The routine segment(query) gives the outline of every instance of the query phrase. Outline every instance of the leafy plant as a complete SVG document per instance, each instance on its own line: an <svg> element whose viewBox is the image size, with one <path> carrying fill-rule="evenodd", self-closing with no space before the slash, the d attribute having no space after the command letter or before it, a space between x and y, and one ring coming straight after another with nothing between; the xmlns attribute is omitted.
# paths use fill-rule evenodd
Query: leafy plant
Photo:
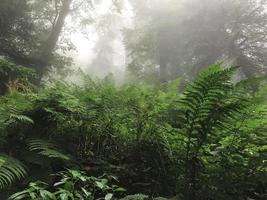
<svg viewBox="0 0 267 200"><path fill-rule="evenodd" d="M221 69L221 65L215 65L201 73L193 83L188 86L184 93L176 110L177 114L177 121L175 125L178 129L178 133L183 137L184 142L182 142L183 146L184 155L182 155L184 172L183 177L185 187L183 192L185 199L196 199L199 195L201 198L202 192L201 185L206 184L205 182L200 182L210 173L214 173L211 171L216 162L221 162L221 169L228 170L230 166L224 162L231 162L231 167L238 167L244 158L240 151L244 147L241 141L245 139L241 130L245 125L244 121L248 116L248 108L256 109L252 102L252 97L237 87L231 82L231 78L236 69L235 67L227 69ZM220 147L228 152L222 153ZM224 147L220 146L223 144L227 146ZM233 173L231 177L235 176ZM219 199L223 197L216 197Z"/></svg>
<svg viewBox="0 0 267 200"><path fill-rule="evenodd" d="M119 190L114 179L100 174L115 174L122 187L127 189L126 194L142 194L150 196L176 196L182 199L212 199L220 200L229 199L239 200L248 198L260 200L265 198L266 175L266 143L267 105L266 88L263 83L257 80L258 91L253 87L254 81L250 80L233 83L231 78L236 69L235 67L223 69L221 65L217 64L199 74L195 81L189 84L183 92L179 92L179 80L172 81L163 87L141 83L137 85L125 85L117 88L109 79L103 81L95 82L85 76L85 84L77 85L61 82L52 82L37 91L28 92L24 93L13 91L8 95L0 98L0 131L1 152L5 155L10 155L26 165L31 173L21 184L15 184L7 188L7 183L1 194L7 195L19 190L15 186L22 187L25 182L34 182L36 187L31 189L39 198L41 189L49 192L57 198L104 198L109 199L114 197ZM66 168L84 170L69 170L62 172ZM58 174L58 176L49 176L49 174Z"/></svg>
<svg viewBox="0 0 267 200"><path fill-rule="evenodd" d="M55 195L47 190L47 184L39 181L40 182L34 182L30 183L28 188L20 192L18 192L9 197L10 200L19 200L24 199L41 200L56 200L56 199Z"/></svg>
<svg viewBox="0 0 267 200"><path fill-rule="evenodd" d="M108 200L112 199L114 194L120 192L126 191L122 188L121 188L116 185L112 184L112 181L116 181L116 177L104 175L98 178L90 176L92 177L87 176L84 172L77 170L71 170L69 169L56 175L61 178L59 182L54 183L52 193L48 189L48 184L42 182L38 182L30 183L28 188L20 192L14 194L9 198L10 200L27 199L32 199L37 200L35 199L46 200L64 200L73 199L77 200L102 199Z"/></svg>
<svg viewBox="0 0 267 200"><path fill-rule="evenodd" d="M0 59L0 94L2 95L13 90L19 90L25 92L31 88L32 88L32 86L31 81L35 80L36 76L37 77L35 72L33 69L18 65L15 64L4 59Z"/></svg>
<svg viewBox="0 0 267 200"><path fill-rule="evenodd" d="M0 157L0 189L2 189L7 186L15 182L16 180L24 178L27 174L27 170L25 166L22 163L15 159L9 156L1 154Z"/></svg>
<svg viewBox="0 0 267 200"><path fill-rule="evenodd" d="M46 156L50 158L56 158L68 161L69 159L70 161L70 156L66 155L59 151L57 145L52 142L39 139L31 139L28 144L29 146L30 151L35 151L42 155Z"/></svg>

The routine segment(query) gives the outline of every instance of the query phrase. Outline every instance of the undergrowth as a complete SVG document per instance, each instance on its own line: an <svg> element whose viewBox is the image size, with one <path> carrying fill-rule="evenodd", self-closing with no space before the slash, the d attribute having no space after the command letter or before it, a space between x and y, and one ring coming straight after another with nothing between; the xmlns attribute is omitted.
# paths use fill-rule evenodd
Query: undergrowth
<svg viewBox="0 0 267 200"><path fill-rule="evenodd" d="M173 81L163 88L142 83L138 85L125 85L118 88L108 80L96 83L84 76L84 84L78 85L61 82L53 82L39 89L21 91L11 90L9 94L0 98L0 140L1 144L0 165L0 183L3 199L20 190L24 196L20 199L83 199L95 199L100 198L108 199L121 198L128 194L144 194L152 197L161 196L185 199L221 200L266 199L266 142L267 118L266 87L261 86L252 92L249 81L242 81L234 85L231 78L236 68L223 69L218 65L214 65L200 74L184 91L179 92L179 80ZM116 181L116 185L107 185L111 190L105 191L95 182L101 182L103 174L112 174ZM80 183L73 182L62 187L72 174L78 173ZM19 199L18 193L10 199ZM63 183L59 177L50 175L59 173ZM118 195L115 188L121 188ZM24 189L31 182L29 189ZM33 191L33 198L28 192Z"/></svg>

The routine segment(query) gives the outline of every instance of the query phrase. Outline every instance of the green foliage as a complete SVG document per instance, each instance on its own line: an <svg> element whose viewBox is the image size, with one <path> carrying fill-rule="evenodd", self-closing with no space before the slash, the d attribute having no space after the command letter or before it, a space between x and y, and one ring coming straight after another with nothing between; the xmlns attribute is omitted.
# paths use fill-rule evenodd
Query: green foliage
<svg viewBox="0 0 267 200"><path fill-rule="evenodd" d="M158 86L141 83L137 85L126 85L116 88L111 80L106 79L97 83L85 76L84 84L76 85L60 82L52 82L35 92L28 92L24 93L13 91L8 95L0 98L0 108L1 152L18 159L28 167L31 174L24 182L35 182L21 194L28 195L30 189L39 199L41 194L48 195L52 194L57 199L115 198L111 195L124 189L113 185L114 178L99 176L106 173L115 175L123 188L127 190L127 194L144 194L150 196L175 196L180 199L227 199L239 200L248 198L260 200L265 198L266 175L266 142L267 106L266 87L261 87L262 83L257 80L258 90L250 86L256 83L252 80L235 84L230 80L237 67L224 69L217 64L202 72L195 81L188 85L183 93L179 92L179 80L170 82L163 90ZM13 187L5 193L12 193L19 190ZM69 170L60 172L66 168L83 170ZM59 174L55 177L48 174ZM14 144L19 147L14 149Z"/></svg>
<svg viewBox="0 0 267 200"><path fill-rule="evenodd" d="M17 65L4 59L0 59L0 94L2 95L7 93L13 90L18 90L24 92L31 89L32 87L33 86L29 83L35 80L37 76L34 70L23 66Z"/></svg>
<svg viewBox="0 0 267 200"><path fill-rule="evenodd" d="M103 176L96 178L98 177L92 177L87 176L84 172L81 172L77 170L68 170L65 172L60 172L59 174L62 178L60 182L59 182L53 185L57 186L61 186L60 187L56 193L56 197L57 196L61 197L58 199L62 199L62 196L66 195L70 191L72 191L71 197L77 199L100 199L105 198L105 200L110 200L113 196L116 193L125 191L126 190L114 184L114 181L117 182L117 179L113 176L109 176L105 174Z"/></svg>
<svg viewBox="0 0 267 200"><path fill-rule="evenodd" d="M67 155L66 155L59 151L57 145L52 142L48 141L46 141L39 139L31 139L29 142L29 147L30 151L36 151L40 154L46 156L50 158L56 158L64 160L70 160L70 157Z"/></svg>
<svg viewBox="0 0 267 200"><path fill-rule="evenodd" d="M9 156L5 155L1 154L3 155L0 155L0 187L1 189L13 183L18 179L20 179L24 178L27 174L26 168L25 167L22 163L15 159Z"/></svg>
<svg viewBox="0 0 267 200"><path fill-rule="evenodd" d="M215 65L199 75L195 82L188 86L183 95L180 101L180 105L178 111L178 117L179 121L177 125L184 137L184 149L185 153L184 162L185 167L184 171L185 181L185 191L186 199L192 199L196 198L197 184L199 170L205 167L202 162L201 157L202 153L206 153L205 146L217 140L218 135L222 136L222 130L228 129L230 124L240 116L240 114L245 107L245 101L242 95L236 91L234 86L230 80L235 68L221 70L219 65Z"/></svg>
<svg viewBox="0 0 267 200"><path fill-rule="evenodd" d="M119 200L144 200L149 198L149 196L142 194L137 194L133 195L129 195Z"/></svg>
<svg viewBox="0 0 267 200"><path fill-rule="evenodd" d="M234 86L230 80L235 68L225 69L227 70L221 70L219 65L215 65L208 70L199 75L196 81L187 88L183 94L183 96L180 101L180 107L178 119L180 119L179 123L181 123L181 128L185 133L188 140L188 145L192 145L196 148L194 153L198 153L200 147L207 142L210 142L209 137L215 134L221 129L227 128L227 124L233 120L237 119L240 115L239 115L245 107L245 98L240 91L236 91Z"/></svg>
<svg viewBox="0 0 267 200"><path fill-rule="evenodd" d="M1 77L6 76L14 79L20 77L26 79L33 78L35 75L35 71L32 69L28 68L18 65L15 64L4 59L0 59L0 73Z"/></svg>
<svg viewBox="0 0 267 200"><path fill-rule="evenodd" d="M46 191L47 185L48 184L41 182L33 182L29 184L29 188L26 189L20 192L18 192L9 197L10 200L30 199L33 200L54 200L56 199L55 195L50 192L47 189Z"/></svg>
<svg viewBox="0 0 267 200"><path fill-rule="evenodd" d="M231 197L233 193L238 193L240 199L244 198L248 193L245 188L250 188L247 186L238 183L241 178L247 179L249 174L263 174L264 154L260 154L260 160L258 164L259 170L251 171L250 164L254 159L244 152L248 145L254 143L252 138L259 138L260 136L262 143L265 137L259 132L251 138L253 128L258 129L259 125L254 114L261 115L261 119L266 123L266 107L257 108L253 102L253 97L249 95L244 90L240 90L240 84L237 88L231 81L231 77L236 68L231 68L222 70L219 65L215 65L199 75L195 82L188 86L179 102L179 106L176 110L178 120L175 125L183 136L180 138L182 146L176 146L179 150L185 151L181 158L185 173L181 175L183 192L186 199L195 199L197 195L202 199L208 198L223 199L236 199L236 197ZM258 196L254 193L255 198L263 198L262 193ZM255 184L254 180L251 176L250 184ZM232 186L228 187L224 185L226 181ZM249 125L252 129L249 130L245 127ZM219 190L224 190L224 193L218 193ZM262 127L265 132L265 125ZM261 181L260 185L265 183Z"/></svg>
<svg viewBox="0 0 267 200"><path fill-rule="evenodd" d="M48 184L42 182L38 182L30 183L28 188L20 192L15 193L8 199L12 200L27 199L37 200L35 199L46 200L69 200L67 199L74 200L86 200L103 199L108 200L112 199L116 192L117 193L124 192L125 190L111 183L117 180L112 176L104 175L98 178L91 176L87 176L84 172L77 170L67 170L63 172L60 172L56 175L61 178L59 182L54 183L54 191L48 191Z"/></svg>

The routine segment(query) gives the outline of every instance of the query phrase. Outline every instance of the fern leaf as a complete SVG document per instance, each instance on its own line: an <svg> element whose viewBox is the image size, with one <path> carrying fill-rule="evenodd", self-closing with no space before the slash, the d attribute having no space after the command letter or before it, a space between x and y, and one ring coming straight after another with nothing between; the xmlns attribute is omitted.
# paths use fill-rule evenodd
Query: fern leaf
<svg viewBox="0 0 267 200"><path fill-rule="evenodd" d="M17 160L6 155L0 155L0 188L2 189L7 186L15 182L16 179L20 179L25 177L27 174L26 168L22 163Z"/></svg>
<svg viewBox="0 0 267 200"><path fill-rule="evenodd" d="M28 123L33 124L34 122L32 119L25 115L16 114L12 114L11 112L10 117L10 119L17 121Z"/></svg>
<svg viewBox="0 0 267 200"><path fill-rule="evenodd" d="M234 86L231 82L231 78L236 69L236 67L226 69L222 69L219 65L214 65L200 74L194 82L188 86L182 97L180 101L181 106L181 110L180 114L186 116L186 123L185 128L187 131L187 133L194 137L198 138L210 134L217 128L222 127L224 122L238 117L238 113L243 109L244 105L244 99L241 98L242 95L236 95L237 91L236 91Z"/></svg>
<svg viewBox="0 0 267 200"><path fill-rule="evenodd" d="M50 158L56 158L68 161L69 160L71 159L70 156L63 153L58 149L57 145L50 141L47 141L39 139L33 139L28 142L30 151L36 151L40 154Z"/></svg>

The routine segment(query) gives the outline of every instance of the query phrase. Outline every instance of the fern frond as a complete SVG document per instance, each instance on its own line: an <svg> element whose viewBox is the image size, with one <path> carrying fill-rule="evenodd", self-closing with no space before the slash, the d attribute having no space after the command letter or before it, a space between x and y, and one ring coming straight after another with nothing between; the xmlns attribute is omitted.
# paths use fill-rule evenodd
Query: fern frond
<svg viewBox="0 0 267 200"><path fill-rule="evenodd" d="M50 158L56 158L68 161L69 160L71 159L70 156L67 155L63 153L58 149L57 145L50 141L47 141L39 139L33 139L28 142L29 147L30 151L36 151L40 154L46 156Z"/></svg>
<svg viewBox="0 0 267 200"><path fill-rule="evenodd" d="M25 177L27 174L26 168L22 163L15 159L6 155L0 155L0 188L2 189L7 186L15 182L16 179L20 179Z"/></svg>
<svg viewBox="0 0 267 200"><path fill-rule="evenodd" d="M230 119L238 117L238 113L244 108L244 99L241 99L242 95L238 94L233 83L231 82L231 78L233 74L237 68L235 67L230 68L226 69L222 69L219 65L215 65L201 73L193 83L187 87L180 102L181 104L181 115L184 115L185 117L182 123L185 124L185 128L187 132L192 137L200 138L203 142L208 134L212 134L217 128L223 127L225 122Z"/></svg>
<svg viewBox="0 0 267 200"><path fill-rule="evenodd" d="M25 115L11 113L10 115L10 119L16 121L27 123L33 124L34 122L32 119Z"/></svg>

